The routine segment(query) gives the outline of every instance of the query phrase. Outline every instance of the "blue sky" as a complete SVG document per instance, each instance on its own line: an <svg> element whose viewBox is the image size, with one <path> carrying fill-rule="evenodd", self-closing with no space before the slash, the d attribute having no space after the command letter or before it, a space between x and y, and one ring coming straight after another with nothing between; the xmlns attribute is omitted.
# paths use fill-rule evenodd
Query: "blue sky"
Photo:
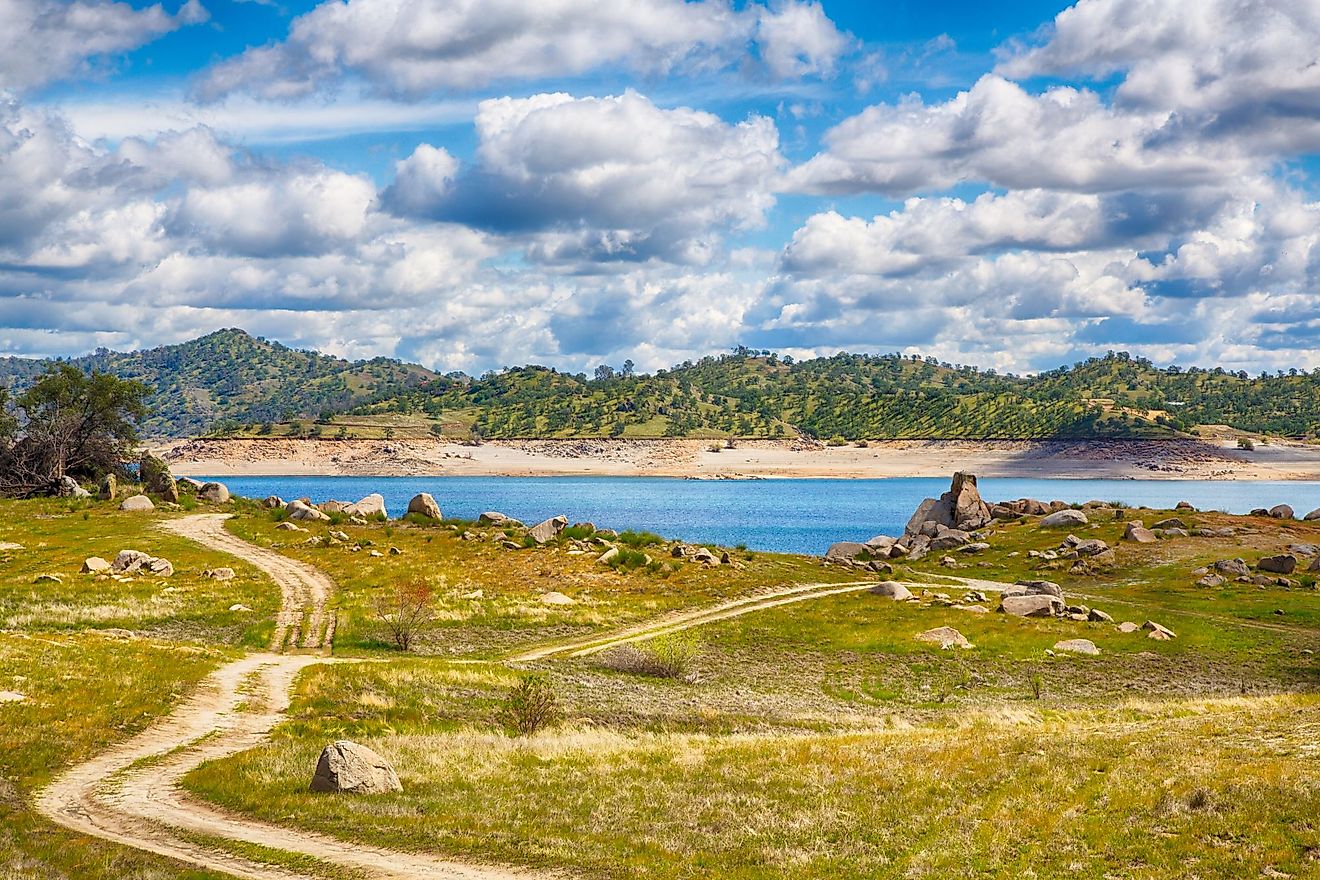
<svg viewBox="0 0 1320 880"><path fill-rule="evenodd" d="M1030 371L1122 347L1163 362L1263 369L1319 366L1320 204L1320 11L1311 0L1083 0L1067 3L600 0L162 0L11 0L0 14L0 352L36 356L169 343L228 326L352 357L388 355L471 372L534 361L576 370L630 358L647 370L743 343L807 356L843 350L916 352L1005 370Z"/></svg>

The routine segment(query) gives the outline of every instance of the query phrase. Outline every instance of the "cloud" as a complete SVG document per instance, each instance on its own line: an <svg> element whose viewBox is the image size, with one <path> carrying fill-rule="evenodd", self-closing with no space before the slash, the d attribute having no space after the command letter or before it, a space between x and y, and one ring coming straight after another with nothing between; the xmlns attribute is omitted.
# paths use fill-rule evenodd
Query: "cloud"
<svg viewBox="0 0 1320 880"><path fill-rule="evenodd" d="M770 190L783 164L774 122L760 116L732 125L709 113L683 108L662 110L636 91L613 97L577 98L564 94L544 94L521 99L505 98L482 101L476 119L478 142L475 165L455 175L455 166L426 145L399 165L397 180L381 196L386 207L400 215L462 222L509 234L549 233L530 250L537 260L637 261L654 257L682 262L705 262L721 229L759 227L774 201Z"/></svg>
<svg viewBox="0 0 1320 880"><path fill-rule="evenodd" d="M69 2L50 0L8 0L0 6L0 89L24 90L42 86L51 82L92 73L96 62L134 49L182 26L206 21L210 16L198 0L187 0L175 15L168 14L159 4L137 10L127 3L102 0L76 0Z"/></svg>
<svg viewBox="0 0 1320 880"><path fill-rule="evenodd" d="M1145 186L1192 186L1210 184L1250 166L1235 145L1163 137L1178 121L1165 112L1126 113L1105 105L1095 92L1066 86L1053 87L1036 96L1000 76L988 75L947 102L928 105L913 96L897 104L874 105L829 130L824 137L827 149L788 174L788 189L821 194L875 192L898 195L924 191L939 191L967 181L1012 188L1041 188L1081 192L1105 192Z"/></svg>
<svg viewBox="0 0 1320 880"><path fill-rule="evenodd" d="M747 61L750 47L758 50L770 75L783 78L829 73L849 42L827 18L818 3L783 0L768 8L754 2L739 10L724 0L637 0L627 3L591 0L329 0L294 20L284 41L250 49L211 68L198 82L198 95L209 101L240 90L274 100L308 95L350 77L362 79L379 93L408 98L473 90L501 82L527 82L578 75L609 66L652 75L709 72Z"/></svg>
<svg viewBox="0 0 1320 880"><path fill-rule="evenodd" d="M1233 137L1252 143L1258 152L1317 149L1320 141L1320 6L1309 0L1083 0L1058 15L1043 44L1007 46L997 72L1013 78L1080 75L1099 78L1123 74L1114 95L1115 106L1135 112L1165 111L1178 114L1180 127L1170 135L1192 139Z"/></svg>

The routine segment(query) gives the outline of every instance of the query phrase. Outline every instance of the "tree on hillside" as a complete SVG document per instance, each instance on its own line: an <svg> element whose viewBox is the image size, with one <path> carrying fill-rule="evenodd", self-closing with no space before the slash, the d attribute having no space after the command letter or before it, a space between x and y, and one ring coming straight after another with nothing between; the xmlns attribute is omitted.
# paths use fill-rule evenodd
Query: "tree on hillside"
<svg viewBox="0 0 1320 880"><path fill-rule="evenodd" d="M140 383L93 371L89 375L68 364L56 364L15 400L16 415L7 411L0 421L0 493L25 496L53 491L63 477L94 478L119 470L137 441L137 422L147 414L144 401L149 389Z"/></svg>

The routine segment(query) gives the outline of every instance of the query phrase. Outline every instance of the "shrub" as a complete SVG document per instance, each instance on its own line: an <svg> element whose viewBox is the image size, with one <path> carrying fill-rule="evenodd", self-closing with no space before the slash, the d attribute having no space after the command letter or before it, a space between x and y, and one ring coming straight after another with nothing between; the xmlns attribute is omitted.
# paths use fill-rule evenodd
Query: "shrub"
<svg viewBox="0 0 1320 880"><path fill-rule="evenodd" d="M557 697L552 682L544 674L527 674L508 693L501 714L502 721L520 735L532 735L555 719L557 712Z"/></svg>
<svg viewBox="0 0 1320 880"><path fill-rule="evenodd" d="M1250 451L1254 450L1255 446L1254 441L1249 437L1239 437L1237 441L1237 447L1243 450Z"/></svg>
<svg viewBox="0 0 1320 880"><path fill-rule="evenodd" d="M722 452L723 446L718 443L714 443L708 447L708 451L715 453Z"/></svg>
<svg viewBox="0 0 1320 880"><path fill-rule="evenodd" d="M417 637L432 625L434 618L433 589L423 581L405 581L384 589L376 595L374 600L376 615L385 627L394 646L401 651L409 651Z"/></svg>
<svg viewBox="0 0 1320 880"><path fill-rule="evenodd" d="M676 679L689 678L693 664L700 650L700 644L696 637L685 631L658 636L644 642L622 645L611 650L602 657L602 664L608 668L634 674Z"/></svg>
<svg viewBox="0 0 1320 880"><path fill-rule="evenodd" d="M659 535L649 532L638 532L629 530L620 533L617 539L618 543L626 546L635 548L659 545L667 542Z"/></svg>
<svg viewBox="0 0 1320 880"><path fill-rule="evenodd" d="M841 447L847 445L846 439L840 435L834 435L826 441L826 445L832 447Z"/></svg>
<svg viewBox="0 0 1320 880"><path fill-rule="evenodd" d="M588 525L574 525L566 528L560 533L561 538L576 540L585 540L593 536L595 532L595 528Z"/></svg>
<svg viewBox="0 0 1320 880"><path fill-rule="evenodd" d="M1044 686L1043 677L1039 674L1033 674L1029 680L1029 684L1033 698L1039 701L1042 697Z"/></svg>
<svg viewBox="0 0 1320 880"><path fill-rule="evenodd" d="M608 564L617 571L628 571L648 565L648 555L638 549L620 548L618 553L608 560ZM651 561L649 565L655 565Z"/></svg>

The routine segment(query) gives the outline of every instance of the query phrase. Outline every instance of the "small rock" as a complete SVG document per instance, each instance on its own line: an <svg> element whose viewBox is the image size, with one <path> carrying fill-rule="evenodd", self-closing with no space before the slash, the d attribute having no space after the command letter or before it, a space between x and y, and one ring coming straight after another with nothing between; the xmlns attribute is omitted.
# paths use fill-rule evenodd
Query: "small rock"
<svg viewBox="0 0 1320 880"><path fill-rule="evenodd" d="M1087 614L1088 620L1092 622L1107 622L1112 623L1113 619L1111 615L1098 609L1092 608Z"/></svg>
<svg viewBox="0 0 1320 880"><path fill-rule="evenodd" d="M1058 651L1089 655L1098 655L1101 653L1099 648L1090 640L1080 638L1060 641L1053 646L1054 651Z"/></svg>
<svg viewBox="0 0 1320 880"><path fill-rule="evenodd" d="M1118 630L1123 633L1132 633L1138 631L1141 627L1135 623L1130 621L1124 621L1117 626Z"/></svg>
<svg viewBox="0 0 1320 880"><path fill-rule="evenodd" d="M974 646L957 630L951 627L942 626L918 634L915 638L919 641L938 645L942 649L947 649L955 647L969 649Z"/></svg>
<svg viewBox="0 0 1320 880"><path fill-rule="evenodd" d="M282 531L307 532L308 530L297 525L291 522L281 522L276 527L277 530Z"/></svg>
<svg viewBox="0 0 1320 880"><path fill-rule="evenodd" d="M25 695L17 692L6 690L0 690L0 703L22 702L27 699Z"/></svg>
<svg viewBox="0 0 1320 880"><path fill-rule="evenodd" d="M103 558L94 556L85 559L81 569L81 573L90 573L94 574L109 571L111 568L111 564Z"/></svg>
<svg viewBox="0 0 1320 880"><path fill-rule="evenodd" d="M885 581L871 588L869 592L873 594L891 599L895 601L905 601L913 598L913 595L908 588L901 584L893 581Z"/></svg>
<svg viewBox="0 0 1320 880"><path fill-rule="evenodd" d="M250 612L252 609L242 604L235 604L230 606L228 610L231 612Z"/></svg>
<svg viewBox="0 0 1320 880"><path fill-rule="evenodd" d="M63 582L61 575L50 573L44 573L36 576L33 582L34 584L49 583L62 584Z"/></svg>
<svg viewBox="0 0 1320 880"><path fill-rule="evenodd" d="M204 570L202 574L205 577L220 581L227 581L231 580L235 577L235 573L233 569L229 567L219 567L217 568Z"/></svg>
<svg viewBox="0 0 1320 880"><path fill-rule="evenodd" d="M597 562L603 564L608 564L613 560L618 557L620 552L617 547L611 547L603 553L597 558Z"/></svg>
<svg viewBox="0 0 1320 880"><path fill-rule="evenodd" d="M553 591L542 595L540 600L543 604L557 606L564 606L577 604L575 600L561 592Z"/></svg>

